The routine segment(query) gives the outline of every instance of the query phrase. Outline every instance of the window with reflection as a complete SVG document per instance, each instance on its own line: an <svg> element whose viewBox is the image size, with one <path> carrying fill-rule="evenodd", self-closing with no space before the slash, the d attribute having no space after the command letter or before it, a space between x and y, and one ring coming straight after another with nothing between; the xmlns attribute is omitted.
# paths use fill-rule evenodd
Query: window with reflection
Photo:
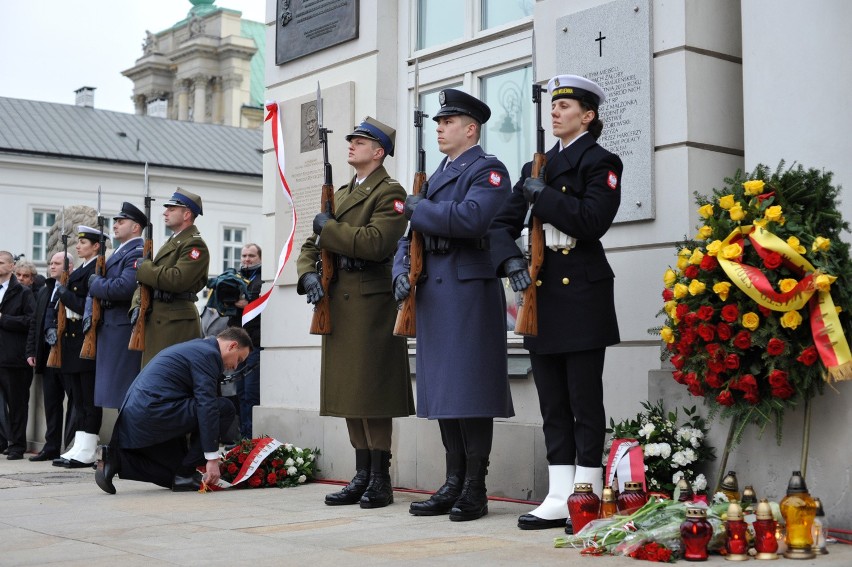
<svg viewBox="0 0 852 567"><path fill-rule="evenodd" d="M481 4L482 22L481 26L483 30L505 24L528 17L533 16L533 9L535 0L480 0Z"/></svg>
<svg viewBox="0 0 852 567"><path fill-rule="evenodd" d="M457 0L418 0L417 49L425 49L448 43L462 38L464 34L465 12L465 5Z"/></svg>
<svg viewBox="0 0 852 567"><path fill-rule="evenodd" d="M47 252L48 234L51 227L57 222L57 214L55 211L43 210L34 210L32 213L32 241L31 258L33 262L47 262Z"/></svg>

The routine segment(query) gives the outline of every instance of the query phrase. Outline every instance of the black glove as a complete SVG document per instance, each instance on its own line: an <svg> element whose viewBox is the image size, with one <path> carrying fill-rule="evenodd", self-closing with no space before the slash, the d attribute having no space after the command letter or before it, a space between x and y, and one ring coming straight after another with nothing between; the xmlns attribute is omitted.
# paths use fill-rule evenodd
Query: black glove
<svg viewBox="0 0 852 567"><path fill-rule="evenodd" d="M332 220L335 218L332 214L325 212L321 212L314 217L313 224L313 230L315 234L320 235L324 226L328 220Z"/></svg>
<svg viewBox="0 0 852 567"><path fill-rule="evenodd" d="M543 165L540 170L538 178L529 177L524 181L523 190L525 199L530 203L535 203L539 195L547 186L545 182L545 168Z"/></svg>
<svg viewBox="0 0 852 567"><path fill-rule="evenodd" d="M406 198L404 205L404 214L406 218L410 220L416 207L424 198L422 195L418 194L419 195L411 195Z"/></svg>
<svg viewBox="0 0 852 567"><path fill-rule="evenodd" d="M45 341L48 345L52 346L57 343L57 332L55 328L46 328L45 331Z"/></svg>
<svg viewBox="0 0 852 567"><path fill-rule="evenodd" d="M135 326L137 320L139 316L140 311L140 307L137 307L133 308L130 314L130 322L131 326Z"/></svg>
<svg viewBox="0 0 852 567"><path fill-rule="evenodd" d="M82 321L82 329L84 334L88 332L89 331L91 327L92 321L91 317L84 317Z"/></svg>
<svg viewBox="0 0 852 567"><path fill-rule="evenodd" d="M57 282L55 286L55 292L56 296L62 299L64 295L68 293L68 289L64 286L61 284Z"/></svg>
<svg viewBox="0 0 852 567"><path fill-rule="evenodd" d="M410 293L411 286L409 277L407 273L401 273L395 278L393 288L394 297L396 301L400 302L406 299Z"/></svg>
<svg viewBox="0 0 852 567"><path fill-rule="evenodd" d="M315 272L306 272L301 278L300 283L307 296L307 302L315 305L323 298L325 294L322 287L320 275Z"/></svg>
<svg viewBox="0 0 852 567"><path fill-rule="evenodd" d="M510 284L514 292L520 292L529 287L532 283L527 267L527 263L522 257L511 257L503 262L503 270L506 274Z"/></svg>
<svg viewBox="0 0 852 567"><path fill-rule="evenodd" d="M97 274L91 274L88 279L87 283L89 288L90 288L95 280L100 277L102 277Z"/></svg>

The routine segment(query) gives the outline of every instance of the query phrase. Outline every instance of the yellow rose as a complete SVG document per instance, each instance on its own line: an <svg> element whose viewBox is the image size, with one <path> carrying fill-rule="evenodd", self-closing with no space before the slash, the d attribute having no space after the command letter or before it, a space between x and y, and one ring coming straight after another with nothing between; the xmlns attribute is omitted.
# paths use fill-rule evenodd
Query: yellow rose
<svg viewBox="0 0 852 567"><path fill-rule="evenodd" d="M665 271L663 278L664 283L666 288L671 288L676 281L677 277L676 273L670 268Z"/></svg>
<svg viewBox="0 0 852 567"><path fill-rule="evenodd" d="M689 263L695 265L699 265L704 257L704 253L699 249L695 249L693 253L689 259Z"/></svg>
<svg viewBox="0 0 852 567"><path fill-rule="evenodd" d="M818 236L812 245L812 252L821 251L825 252L829 250L831 244L830 240L820 236Z"/></svg>
<svg viewBox="0 0 852 567"><path fill-rule="evenodd" d="M664 309L669 316L673 318L673 314L676 309L678 302L674 300L669 300L671 301L666 301L664 304Z"/></svg>
<svg viewBox="0 0 852 567"><path fill-rule="evenodd" d="M764 213L764 217L768 220L774 222L779 222L783 219L783 215L782 206L778 205L767 207Z"/></svg>
<svg viewBox="0 0 852 567"><path fill-rule="evenodd" d="M742 325L751 331L755 331L758 327L760 323L760 318L756 313L752 312L746 312L742 317Z"/></svg>
<svg viewBox="0 0 852 567"><path fill-rule="evenodd" d="M763 180L752 180L743 183L742 185L746 194L749 195L757 195L762 193L764 188L765 184Z"/></svg>
<svg viewBox="0 0 852 567"><path fill-rule="evenodd" d="M794 330L802 323L802 316L798 311L794 310L784 313L780 320L782 327L787 328Z"/></svg>
<svg viewBox="0 0 852 567"><path fill-rule="evenodd" d="M796 236L792 236L787 239L787 244L795 251L800 254L804 254L806 251L805 247L801 245L799 240Z"/></svg>
<svg viewBox="0 0 852 567"><path fill-rule="evenodd" d="M691 281L688 287L689 293L694 296L704 293L706 289L706 285L702 282L696 279Z"/></svg>
<svg viewBox="0 0 852 567"><path fill-rule="evenodd" d="M821 274L815 277L815 285L818 290L826 292L830 290L831 284L836 281L837 277L826 274Z"/></svg>
<svg viewBox="0 0 852 567"><path fill-rule="evenodd" d="M699 229L695 239L700 239L705 240L709 238L713 233L713 229L705 224Z"/></svg>
<svg viewBox="0 0 852 567"><path fill-rule="evenodd" d="M745 217L745 213L742 208L741 204L737 201L729 210L730 219L736 222L741 221Z"/></svg>
<svg viewBox="0 0 852 567"><path fill-rule="evenodd" d="M677 268L682 271L689 265L688 261L688 257L679 257L676 264Z"/></svg>
<svg viewBox="0 0 852 567"><path fill-rule="evenodd" d="M680 299L684 298L688 294L688 290L687 286L681 283L676 283L673 289L673 293L675 298Z"/></svg>
<svg viewBox="0 0 852 567"><path fill-rule="evenodd" d="M717 256L722 246L722 242L719 240L715 240L706 246L707 254L711 256Z"/></svg>
<svg viewBox="0 0 852 567"><path fill-rule="evenodd" d="M752 221L752 225L765 229L768 222L766 219L756 219Z"/></svg>
<svg viewBox="0 0 852 567"><path fill-rule="evenodd" d="M737 258L742 255L743 251L742 246L737 243L733 243L735 244L730 244L724 247L721 252L723 258L728 259L733 259Z"/></svg>
<svg viewBox="0 0 852 567"><path fill-rule="evenodd" d="M790 291L798 285L798 281L790 278L786 278L779 281L779 287L781 291L785 293Z"/></svg>
<svg viewBox="0 0 852 567"><path fill-rule="evenodd" d="M735 199L733 195L726 195L721 197L719 201L719 205L723 210L728 210L735 204Z"/></svg>
<svg viewBox="0 0 852 567"><path fill-rule="evenodd" d="M722 301L726 301L728 297L731 285L731 282L718 282L713 286L712 291L717 294Z"/></svg>
<svg viewBox="0 0 852 567"><path fill-rule="evenodd" d="M712 217L714 213L714 209L712 204L706 204L699 208L698 213L702 218L708 218Z"/></svg>
<svg viewBox="0 0 852 567"><path fill-rule="evenodd" d="M675 338L674 333L672 329L666 326L661 329L661 336L664 341L670 344L675 342Z"/></svg>

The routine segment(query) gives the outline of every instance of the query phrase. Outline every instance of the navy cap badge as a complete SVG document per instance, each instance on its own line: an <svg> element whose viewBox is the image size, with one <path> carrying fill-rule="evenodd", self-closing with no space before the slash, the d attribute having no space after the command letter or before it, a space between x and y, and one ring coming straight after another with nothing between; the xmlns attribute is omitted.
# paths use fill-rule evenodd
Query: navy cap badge
<svg viewBox="0 0 852 567"><path fill-rule="evenodd" d="M446 101L446 96L444 91L441 91L439 94L439 98L438 98L440 106L444 106Z"/></svg>

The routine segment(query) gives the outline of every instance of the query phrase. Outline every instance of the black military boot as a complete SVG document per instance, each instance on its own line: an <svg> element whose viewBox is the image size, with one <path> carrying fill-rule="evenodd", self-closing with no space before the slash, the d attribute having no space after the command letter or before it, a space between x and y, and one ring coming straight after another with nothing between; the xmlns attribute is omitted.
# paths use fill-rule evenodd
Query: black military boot
<svg viewBox="0 0 852 567"><path fill-rule="evenodd" d="M446 453L446 481L430 498L424 501L412 502L409 510L412 515L421 516L431 516L448 514L461 493L465 474L465 455L461 453Z"/></svg>
<svg viewBox="0 0 852 567"><path fill-rule="evenodd" d="M351 505L358 504L368 485L370 476L370 451L367 449L356 449L356 474L347 486L338 492L326 495L325 502L328 505Z"/></svg>
<svg viewBox="0 0 852 567"><path fill-rule="evenodd" d="M466 521L478 519L488 513L487 498L485 480L487 474L488 458L472 455L467 458L467 469L461 494L450 511L450 521Z"/></svg>
<svg viewBox="0 0 852 567"><path fill-rule="evenodd" d="M360 508L381 508L393 503L393 489L391 483L389 472L391 453L386 451L378 450L371 450L371 467L369 483L367 488L360 500Z"/></svg>

